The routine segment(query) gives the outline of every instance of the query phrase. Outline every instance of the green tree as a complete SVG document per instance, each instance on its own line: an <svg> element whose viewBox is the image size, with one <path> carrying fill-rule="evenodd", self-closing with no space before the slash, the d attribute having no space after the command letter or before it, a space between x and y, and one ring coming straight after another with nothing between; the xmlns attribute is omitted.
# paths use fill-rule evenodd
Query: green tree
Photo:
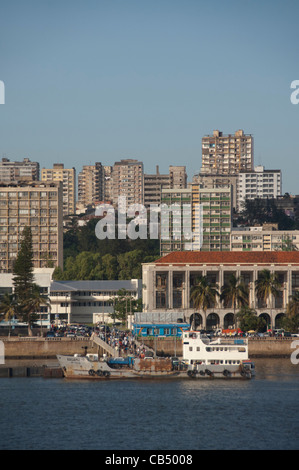
<svg viewBox="0 0 299 470"><path fill-rule="evenodd" d="M23 231L20 247L18 254L13 267L13 282L17 305L18 315L24 321L28 323L28 335L32 336L31 324L34 319L29 308L29 302L33 293L34 285L33 262L32 236L31 232L31 228L26 226Z"/></svg>
<svg viewBox="0 0 299 470"><path fill-rule="evenodd" d="M237 320L239 324L242 331L247 332L251 330L260 331L264 330L265 324L265 319L261 317L258 317L256 311L244 305L241 308L236 314Z"/></svg>
<svg viewBox="0 0 299 470"><path fill-rule="evenodd" d="M272 299L278 297L280 290L282 286L278 279L277 273L273 272L272 274L269 269L265 269L260 272L256 281L255 287L255 291L258 299L267 304L269 300L270 306L270 312L273 307L272 303Z"/></svg>
<svg viewBox="0 0 299 470"><path fill-rule="evenodd" d="M249 294L248 289L244 283L241 278L238 278L232 273L227 282L222 286L220 299L224 302L224 307L232 306L234 310L235 326L237 328L236 308L239 308L243 306L248 306L249 300Z"/></svg>
<svg viewBox="0 0 299 470"><path fill-rule="evenodd" d="M287 330L293 333L297 333L299 328L299 291L296 291L291 297L290 295L289 303L288 301L286 312L286 316L282 321L282 326Z"/></svg>
<svg viewBox="0 0 299 470"><path fill-rule="evenodd" d="M115 297L111 298L110 301L114 308L114 313L115 317L125 323L127 319L128 314L132 314L136 312L140 312L142 309L142 299L136 299L132 296L130 292L124 289L120 289Z"/></svg>
<svg viewBox="0 0 299 470"><path fill-rule="evenodd" d="M31 227L25 227L23 231L22 236L20 247L18 254L13 266L13 280L14 290L18 303L21 304L29 298L31 294L34 282L33 265L33 257L32 240Z"/></svg>
<svg viewBox="0 0 299 470"><path fill-rule="evenodd" d="M40 287L34 283L31 295L26 304L26 308L28 316L35 320L37 318L37 314L40 313L40 319L41 335L42 333L42 325L41 308L44 306L50 309L50 303L47 295L43 294L40 291Z"/></svg>
<svg viewBox="0 0 299 470"><path fill-rule="evenodd" d="M206 325L206 313L207 309L212 307L215 305L217 296L220 295L217 289L218 288L217 284L213 284L209 282L207 276L200 276L196 285L192 287L190 299L193 301L193 305L194 309L200 309L204 312L205 322ZM196 329L195 315L193 316L194 322L194 329Z"/></svg>
<svg viewBox="0 0 299 470"><path fill-rule="evenodd" d="M11 323L11 319L15 316L17 315L17 304L16 299L14 294L10 294L9 292L5 293L1 300L0 307L0 315L4 317L5 321L9 321L9 335L10 337Z"/></svg>

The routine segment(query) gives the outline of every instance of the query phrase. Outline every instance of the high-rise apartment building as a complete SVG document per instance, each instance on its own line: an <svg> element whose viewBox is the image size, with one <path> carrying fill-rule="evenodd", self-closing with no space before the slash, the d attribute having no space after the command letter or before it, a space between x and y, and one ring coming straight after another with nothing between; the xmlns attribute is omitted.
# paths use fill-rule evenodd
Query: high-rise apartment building
<svg viewBox="0 0 299 470"><path fill-rule="evenodd" d="M200 241L200 251L230 251L230 234L232 226L232 187L224 188L201 188L196 184L192 184L192 215L193 219L192 224L195 236L194 245L196 250ZM202 227L200 234L198 234L198 228ZM199 215L201 218L199 221Z"/></svg>
<svg viewBox="0 0 299 470"><path fill-rule="evenodd" d="M76 208L76 172L75 168L68 169L64 168L64 164L58 163L53 165L53 169L47 169L43 168L41 171L41 180L46 182L57 181L61 181L63 190L63 215L70 215L75 214Z"/></svg>
<svg viewBox="0 0 299 470"><path fill-rule="evenodd" d="M235 210L237 207L237 191L238 175L228 175L206 174L202 174L200 173L193 176L193 183L199 183L200 187L210 189L215 188L219 189L220 188L227 188L232 187L232 206Z"/></svg>
<svg viewBox="0 0 299 470"><path fill-rule="evenodd" d="M186 167L184 166L174 166L172 164L169 168L170 182L170 187L176 189L183 189L187 187L187 178Z"/></svg>
<svg viewBox="0 0 299 470"><path fill-rule="evenodd" d="M25 158L20 162L12 162L6 158L2 158L2 160L0 163L0 181L6 182L27 181L39 181L39 176L40 168L38 162L31 162L29 158Z"/></svg>
<svg viewBox="0 0 299 470"><path fill-rule="evenodd" d="M253 152L253 136L244 134L243 130L237 130L233 136L233 134L223 135L223 133L218 130L214 130L213 135L206 136L202 138L202 162L201 173L214 174L225 174L230 175L237 174L242 171L253 171L253 166L254 155Z"/></svg>
<svg viewBox="0 0 299 470"><path fill-rule="evenodd" d="M143 163L134 159L126 159L114 163L112 174L112 198L113 204L118 204L118 197L126 197L127 206L134 204L143 204Z"/></svg>
<svg viewBox="0 0 299 470"><path fill-rule="evenodd" d="M0 183L0 272L11 272L20 247L22 233L25 226L31 226L33 245L33 262L35 268L58 266L63 267L63 223L62 182L24 182L22 183Z"/></svg>
<svg viewBox="0 0 299 470"><path fill-rule="evenodd" d="M90 204L94 204L96 205L104 199L104 172L102 164L99 162L97 162L93 165L85 165L82 170L78 176L78 203L84 207Z"/></svg>
<svg viewBox="0 0 299 470"><path fill-rule="evenodd" d="M230 235L232 224L232 190L231 186L227 188L201 188L199 184L191 184L189 188L185 189L162 189L162 204L168 205L169 211L169 218L161 218L160 243L160 249L161 257L173 251L230 251Z"/></svg>
<svg viewBox="0 0 299 470"><path fill-rule="evenodd" d="M112 201L112 182L113 184L112 177L112 166L104 166L104 198L103 196L104 201L108 202Z"/></svg>
<svg viewBox="0 0 299 470"><path fill-rule="evenodd" d="M260 198L264 199L271 198L276 198L281 195L282 189L282 185L281 170L265 170L264 166L255 166L254 171L239 173L237 185L237 210L242 211L246 199L251 199Z"/></svg>
<svg viewBox="0 0 299 470"><path fill-rule="evenodd" d="M187 181L186 166L169 166L169 174L160 174L159 170L159 166L157 165L155 174L144 174L144 205L148 208L152 204L161 204L161 193L162 189L185 189L187 186Z"/></svg>

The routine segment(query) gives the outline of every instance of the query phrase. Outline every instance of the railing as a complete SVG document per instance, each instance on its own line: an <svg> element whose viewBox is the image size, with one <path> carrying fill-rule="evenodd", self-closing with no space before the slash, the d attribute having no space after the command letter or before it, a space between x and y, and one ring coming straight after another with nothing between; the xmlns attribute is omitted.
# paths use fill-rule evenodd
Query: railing
<svg viewBox="0 0 299 470"><path fill-rule="evenodd" d="M103 340L94 334L91 337L91 341L92 341L99 346L104 350L110 355L113 357L117 357L117 351Z"/></svg>

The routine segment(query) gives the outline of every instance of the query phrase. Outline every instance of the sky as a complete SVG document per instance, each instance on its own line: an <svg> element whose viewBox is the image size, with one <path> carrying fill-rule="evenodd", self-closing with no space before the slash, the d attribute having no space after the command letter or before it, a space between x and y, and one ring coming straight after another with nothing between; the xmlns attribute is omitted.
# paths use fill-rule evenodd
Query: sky
<svg viewBox="0 0 299 470"><path fill-rule="evenodd" d="M168 173L168 165L186 165L189 182L201 166L201 138L217 129L226 134L241 129L254 136L254 162L268 169L282 169L283 193L299 194L299 106L291 103L291 82L299 79L299 53L298 0L83 0L0 0L0 79L5 85L5 104L0 104L0 156L19 161L26 157L39 162L41 167L51 168L54 163L63 162L66 168L75 167L78 173L84 165L99 161L108 166L123 158L133 158L143 161L145 173L153 173L158 164L162 173Z"/></svg>

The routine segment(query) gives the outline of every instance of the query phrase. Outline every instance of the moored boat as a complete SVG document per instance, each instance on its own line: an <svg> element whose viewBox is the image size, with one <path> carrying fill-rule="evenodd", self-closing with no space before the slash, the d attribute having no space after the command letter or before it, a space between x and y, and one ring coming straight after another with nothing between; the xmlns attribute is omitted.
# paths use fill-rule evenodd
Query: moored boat
<svg viewBox="0 0 299 470"><path fill-rule="evenodd" d="M160 378L175 377L179 376L181 372L175 369L170 358L158 358L148 357L143 359L131 357L124 358L108 359L104 360L93 354L88 354L83 356L78 355L70 356L57 355L57 358L66 378L89 379L138 378L149 378L156 377Z"/></svg>
<svg viewBox="0 0 299 470"><path fill-rule="evenodd" d="M219 338L212 340L206 335L198 331L189 331L183 333L183 357L188 365L188 376L192 378L245 378L250 379L254 374L254 363L248 358L248 341L244 338L237 339Z"/></svg>

